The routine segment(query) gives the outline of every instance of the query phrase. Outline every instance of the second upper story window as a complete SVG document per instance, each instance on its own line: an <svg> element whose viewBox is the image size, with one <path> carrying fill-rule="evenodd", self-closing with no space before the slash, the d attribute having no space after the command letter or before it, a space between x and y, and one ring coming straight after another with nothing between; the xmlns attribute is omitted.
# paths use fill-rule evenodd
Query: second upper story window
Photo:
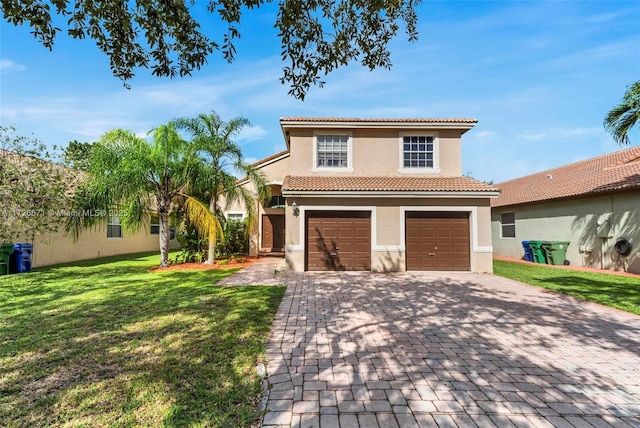
<svg viewBox="0 0 640 428"><path fill-rule="evenodd" d="M435 173L439 172L438 147L438 140L437 136L431 135L421 135L401 135L401 148L400 171L408 173L417 172Z"/></svg>
<svg viewBox="0 0 640 428"><path fill-rule="evenodd" d="M352 159L351 136L346 134L339 135L321 134L315 134L315 140L314 163L314 170L331 170L348 172L352 170Z"/></svg>
<svg viewBox="0 0 640 428"><path fill-rule="evenodd" d="M433 168L434 164L434 150L433 137L417 136L405 136L403 139L403 156L404 168Z"/></svg>

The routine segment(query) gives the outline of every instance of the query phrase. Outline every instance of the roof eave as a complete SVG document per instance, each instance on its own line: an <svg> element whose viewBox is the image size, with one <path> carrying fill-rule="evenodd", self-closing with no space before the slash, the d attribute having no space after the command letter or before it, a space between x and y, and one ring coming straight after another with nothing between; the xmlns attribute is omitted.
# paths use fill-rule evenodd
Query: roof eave
<svg viewBox="0 0 640 428"><path fill-rule="evenodd" d="M548 203L561 201L565 201L584 198L585 197L596 197L624 193L640 191L640 185L636 186L630 186L621 188L604 190L605 191L596 191L584 192L576 194L556 197L516 202L498 205L492 205L491 208L497 208L512 207L524 205L529 205L543 203Z"/></svg>
<svg viewBox="0 0 640 428"><path fill-rule="evenodd" d="M325 190L318 191L286 189L282 189L282 195L286 197L325 197L342 198L365 197L390 198L408 197L411 198L431 198L435 197L444 198L497 198L500 192L488 191L347 191Z"/></svg>
<svg viewBox="0 0 640 428"><path fill-rule="evenodd" d="M402 122L400 121L361 121L363 122L334 120L326 121L302 120L289 120L281 117L280 122L284 138L288 149L289 147L288 129L298 128L331 129L424 129L428 130L443 129L461 130L463 134L474 127L477 123L476 119L469 119L462 121L441 121L435 120L431 122L411 121Z"/></svg>

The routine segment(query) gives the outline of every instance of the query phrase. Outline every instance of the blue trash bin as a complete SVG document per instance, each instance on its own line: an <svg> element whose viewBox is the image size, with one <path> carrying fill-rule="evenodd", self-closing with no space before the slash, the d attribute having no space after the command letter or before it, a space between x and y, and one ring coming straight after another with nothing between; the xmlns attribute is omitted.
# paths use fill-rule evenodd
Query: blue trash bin
<svg viewBox="0 0 640 428"><path fill-rule="evenodd" d="M33 245L30 243L20 243L14 245L14 250L11 256L11 263L12 269L10 270L14 273L20 273L31 272L32 262Z"/></svg>
<svg viewBox="0 0 640 428"><path fill-rule="evenodd" d="M529 245L529 241L522 241L522 245L524 250L524 259L527 261L533 262L534 260L533 253Z"/></svg>

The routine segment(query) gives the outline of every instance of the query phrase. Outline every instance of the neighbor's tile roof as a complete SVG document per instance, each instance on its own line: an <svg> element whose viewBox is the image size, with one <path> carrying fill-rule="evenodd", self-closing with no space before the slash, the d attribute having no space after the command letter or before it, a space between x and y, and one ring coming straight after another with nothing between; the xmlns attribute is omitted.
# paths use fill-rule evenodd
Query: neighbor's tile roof
<svg viewBox="0 0 640 428"><path fill-rule="evenodd" d="M251 166L256 167L258 167L265 163L266 163L279 157L283 156L290 152L287 150L285 150L278 153L274 154L262 159L255 162L251 164Z"/></svg>
<svg viewBox="0 0 640 428"><path fill-rule="evenodd" d="M640 145L628 149L563 166L493 185L501 190L500 197L491 201L491 205L496 207L594 194L630 189L640 189Z"/></svg>
<svg viewBox="0 0 640 428"><path fill-rule="evenodd" d="M477 123L477 119L471 118L353 118L331 117L297 117L281 117L280 122L347 122L378 123L382 122L389 123L468 123Z"/></svg>
<svg viewBox="0 0 640 428"><path fill-rule="evenodd" d="M274 154L262 159L255 162L251 164L252 167L257 168L261 167L262 165L289 153L289 150L285 150L278 153ZM239 184L243 183L249 180L247 176L243 176L243 177L236 180L236 183Z"/></svg>
<svg viewBox="0 0 640 428"><path fill-rule="evenodd" d="M397 177L375 176L286 176L282 186L282 190L291 192L300 191L357 191L422 192L497 192L497 189L484 183L468 177L423 177L405 176Z"/></svg>

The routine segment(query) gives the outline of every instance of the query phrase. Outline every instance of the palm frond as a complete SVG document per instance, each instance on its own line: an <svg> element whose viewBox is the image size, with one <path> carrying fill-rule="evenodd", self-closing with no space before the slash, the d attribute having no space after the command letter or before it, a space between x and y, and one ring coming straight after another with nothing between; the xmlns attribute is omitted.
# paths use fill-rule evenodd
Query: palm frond
<svg viewBox="0 0 640 428"><path fill-rule="evenodd" d="M220 240L224 239L223 229L221 223L214 213L212 213L207 205L198 199L192 196L185 195L184 211L185 215L196 228L200 235L206 238L213 236L216 240Z"/></svg>
<svg viewBox="0 0 640 428"><path fill-rule="evenodd" d="M637 123L640 128L640 81L637 81L628 87L621 103L613 108L606 116L604 122L604 127L612 136L617 143L621 145L626 145L630 144L628 133Z"/></svg>

